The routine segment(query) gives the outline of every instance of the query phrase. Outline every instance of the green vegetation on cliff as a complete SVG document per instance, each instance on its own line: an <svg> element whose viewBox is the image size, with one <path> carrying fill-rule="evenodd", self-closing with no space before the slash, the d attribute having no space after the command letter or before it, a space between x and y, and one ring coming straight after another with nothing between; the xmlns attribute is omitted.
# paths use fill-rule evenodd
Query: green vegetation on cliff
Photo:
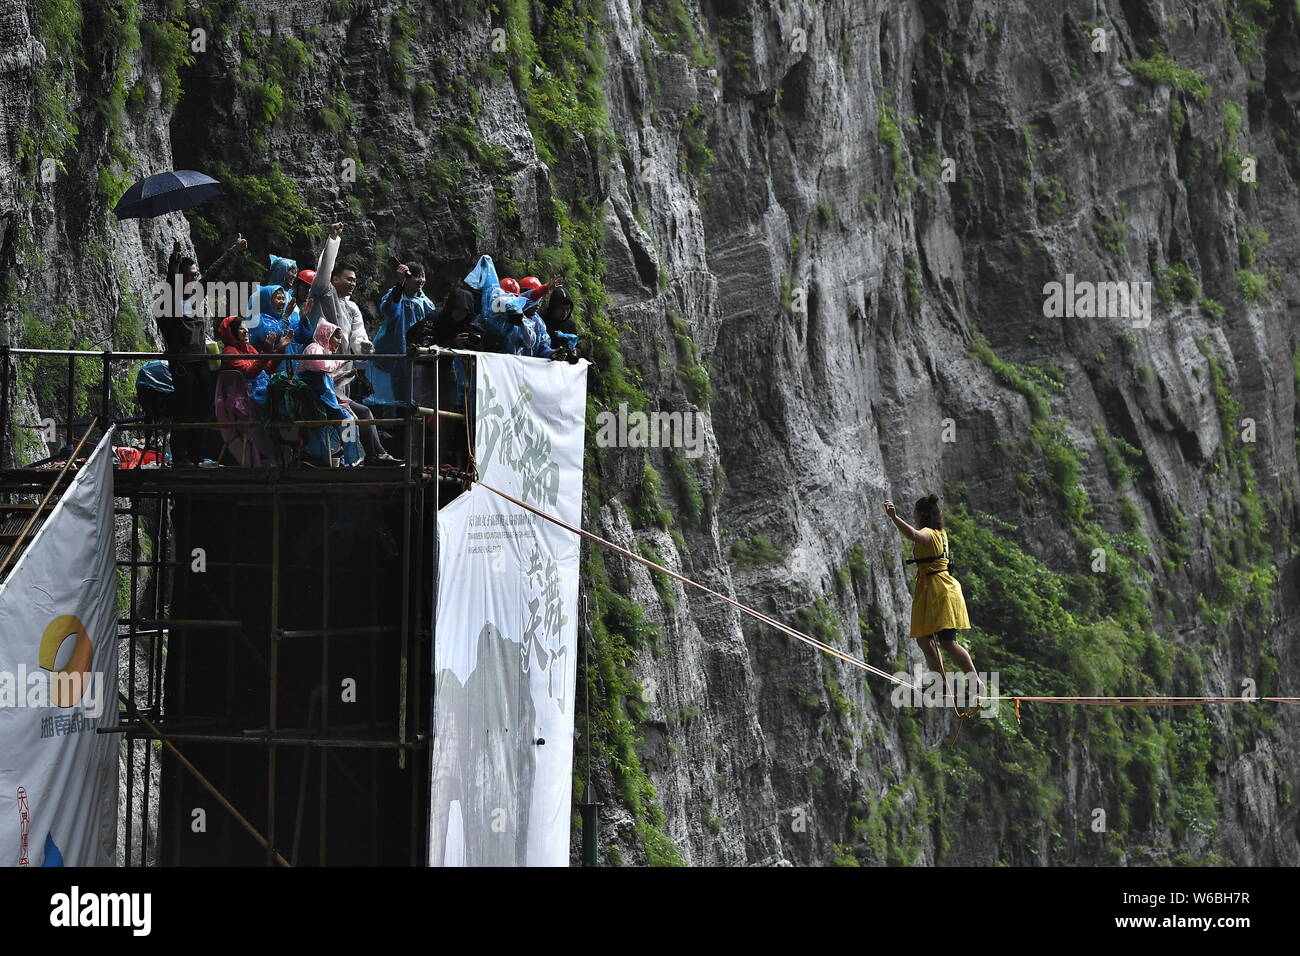
<svg viewBox="0 0 1300 956"><path fill-rule="evenodd" d="M1220 862L1204 849L1218 827L1216 763L1225 756L1225 741L1204 707L1123 710L1023 704L1019 722L1004 704L993 719L972 719L959 750L923 747L920 714L901 709L895 722L916 774L898 782L884 800L866 799L851 824L856 855L873 862L908 863L920 849L908 837L920 822L932 826L938 862L962 840L963 815L979 779L994 775L1015 783L999 789L1009 802L998 814L1007 831L998 837L1006 862L1043 861L1065 851L1100 862ZM947 514L947 523L966 600L978 611L967 640L978 669L997 671L1003 696L1240 693L1240 687L1205 687L1201 651L1153 630L1143 586L1151 576L1136 560L1146 553L1145 540L1107 531L1096 524L1081 478L1080 454L1062 430L1052 428L1050 392L1064 384L1049 371L1005 362L978 336L971 348L1001 383L1025 396L1032 420L1029 442L1042 456L1044 473L1062 518L1082 553L1095 560L1060 558L1051 568L1033 556L1035 525L1015 526L961 504ZM1210 622L1225 626L1230 613L1267 608L1276 579L1248 443L1235 440L1243 419L1222 367L1206 348L1213 394L1224 431L1218 468L1237 490L1236 519L1213 531L1218 592L1206 608ZM1131 488L1140 474L1140 453L1099 425L1093 430L1112 483ZM1099 777L1086 791L1098 806L1072 806L1060 784L1077 752L1086 752ZM1277 664L1266 650L1256 648L1245 661L1261 688L1272 686ZM1249 728L1268 725L1266 715L1239 714L1226 745L1235 748ZM1186 540L1186 519L1175 511L1169 544ZM1134 509L1130 527L1140 526L1140 514ZM1040 842L1045 820L1050 841Z"/></svg>

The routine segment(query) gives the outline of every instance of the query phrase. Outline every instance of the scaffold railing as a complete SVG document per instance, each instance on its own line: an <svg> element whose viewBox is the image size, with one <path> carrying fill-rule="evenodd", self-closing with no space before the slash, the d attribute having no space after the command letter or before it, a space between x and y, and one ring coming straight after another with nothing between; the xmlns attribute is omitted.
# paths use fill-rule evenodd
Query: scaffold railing
<svg viewBox="0 0 1300 956"><path fill-rule="evenodd" d="M403 355L331 353L330 361L406 363L407 400L372 419L402 451L396 468L306 467L302 453L268 466L177 467L153 441L180 430L338 428L338 418L259 422L153 420L134 405L130 378L142 362L176 360L165 352L0 347L0 511L40 519L32 499L57 495L57 476L77 464L79 443L116 431L145 436L144 449L160 453L154 465L116 468L121 699L117 726L99 730L122 736L124 795L121 860L126 865L250 862L250 852L267 865L396 862L388 832L397 819L410 828L398 845L409 864L422 863L428 794L429 678L437 556L436 510L472 480L473 401L459 411L442 408L440 366L466 353L424 348ZM221 849L195 851L186 808L176 801L202 791L216 799L228 818ZM340 659L371 683L364 708L346 712L332 698ZM350 813L371 828L366 856L351 845ZM224 364L248 359L248 354L206 354L198 360ZM42 422L14 422L14 410L34 405ZM44 445L45 459L18 462L14 454ZM191 553L199 539L208 542L202 574ZM357 528L348 522L361 512L374 526Z"/></svg>

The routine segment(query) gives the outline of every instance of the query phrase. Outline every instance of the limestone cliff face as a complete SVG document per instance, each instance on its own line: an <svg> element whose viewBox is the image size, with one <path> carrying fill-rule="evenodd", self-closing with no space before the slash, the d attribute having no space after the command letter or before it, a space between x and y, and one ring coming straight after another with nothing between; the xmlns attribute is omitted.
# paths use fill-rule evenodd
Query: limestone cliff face
<svg viewBox="0 0 1300 956"><path fill-rule="evenodd" d="M514 268L570 273L595 357L593 412L629 407L700 414L701 449L592 448L584 521L598 532L890 671L920 659L907 640L910 576L880 504L944 493L980 669L1000 671L1003 693L1227 694L1296 692L1297 262L1300 258L1300 12L1290 0L1268 3L751 0L399 3L121 2L105 11L59 0L1 1L0 238L5 341L21 344L53 309L74 339L121 339L174 238L194 239L205 262L235 228L263 251L310 253L320 223L346 221L344 256L359 260L373 294L389 252L424 257L439 295L485 250ZM1027 705L1023 719L971 720L951 751L952 714L897 710L886 686L700 596L610 558L588 557L595 763L609 862L1030 864L1224 859L1243 864L1300 864L1295 708L1265 704L1115 713ZM103 214L115 182L175 165L217 172L232 194L191 216L111 226ZM1143 319L1045 316L1044 284L1151 281L1153 315Z"/></svg>

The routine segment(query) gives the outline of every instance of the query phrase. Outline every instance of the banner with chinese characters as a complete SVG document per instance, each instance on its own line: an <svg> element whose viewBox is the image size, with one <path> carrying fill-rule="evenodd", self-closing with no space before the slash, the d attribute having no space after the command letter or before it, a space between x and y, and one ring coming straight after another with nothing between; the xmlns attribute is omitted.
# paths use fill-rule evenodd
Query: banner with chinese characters
<svg viewBox="0 0 1300 956"><path fill-rule="evenodd" d="M569 858L579 562L579 536L534 515L477 484L440 511L431 791L429 864L436 866L565 866ZM573 525L580 524L587 362L576 365L508 355L480 354L477 359L475 451L481 480Z"/></svg>
<svg viewBox="0 0 1300 956"><path fill-rule="evenodd" d="M110 432L81 467L0 586L0 864L11 866L110 866L114 863L118 784L118 734L96 734L96 729L117 723L117 589L113 503L113 453Z"/></svg>

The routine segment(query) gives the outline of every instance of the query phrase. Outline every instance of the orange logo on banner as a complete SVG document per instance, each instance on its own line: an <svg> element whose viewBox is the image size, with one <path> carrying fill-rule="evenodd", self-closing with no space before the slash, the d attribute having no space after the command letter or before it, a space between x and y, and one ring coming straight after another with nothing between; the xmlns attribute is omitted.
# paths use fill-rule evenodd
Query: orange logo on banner
<svg viewBox="0 0 1300 956"><path fill-rule="evenodd" d="M71 707L78 703L84 691L86 674L90 671L93 661L93 644L82 622L74 615L62 615L53 620L46 628L40 643L39 663L41 668L52 672L51 687L52 704L64 708ZM58 651L67 638L75 635L76 641L72 655L63 669L55 671L55 667ZM66 677L55 681L54 677Z"/></svg>

